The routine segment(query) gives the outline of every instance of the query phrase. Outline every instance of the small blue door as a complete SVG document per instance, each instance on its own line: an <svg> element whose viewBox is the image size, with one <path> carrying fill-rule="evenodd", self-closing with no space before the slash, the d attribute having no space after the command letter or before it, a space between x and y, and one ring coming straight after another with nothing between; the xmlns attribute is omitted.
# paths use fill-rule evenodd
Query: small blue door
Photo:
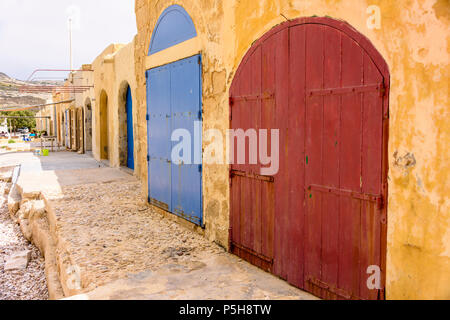
<svg viewBox="0 0 450 320"><path fill-rule="evenodd" d="M202 130L201 119L202 115L201 90L201 56L198 55L147 71L148 113L149 187L149 200L153 204L198 225L203 225L202 202L202 144L201 140ZM172 149L185 141L188 148L182 150L182 155L189 154L189 159L185 162L178 159L172 159ZM188 141L179 140L171 142L172 134L177 128L189 133Z"/></svg>
<svg viewBox="0 0 450 320"><path fill-rule="evenodd" d="M132 88L128 87L127 92L126 108L127 118L127 167L133 170L134 170L134 145L133 122L133 113L131 89Z"/></svg>

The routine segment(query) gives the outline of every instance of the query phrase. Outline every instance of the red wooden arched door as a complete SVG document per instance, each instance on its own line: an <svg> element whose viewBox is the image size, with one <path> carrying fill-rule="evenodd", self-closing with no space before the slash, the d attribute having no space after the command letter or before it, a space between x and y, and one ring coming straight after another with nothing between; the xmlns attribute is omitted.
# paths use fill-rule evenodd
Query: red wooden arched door
<svg viewBox="0 0 450 320"><path fill-rule="evenodd" d="M328 299L383 299L385 282L387 165L389 71L385 62L369 41L346 23L328 18L305 18L281 24L265 35L252 46L238 69L230 91L231 129L279 129L279 172L270 176L261 175L261 162L251 165L247 154L245 164L232 164L231 171L230 251L244 259L320 297ZM381 276L377 284L377 267ZM247 152L251 143L246 139Z"/></svg>

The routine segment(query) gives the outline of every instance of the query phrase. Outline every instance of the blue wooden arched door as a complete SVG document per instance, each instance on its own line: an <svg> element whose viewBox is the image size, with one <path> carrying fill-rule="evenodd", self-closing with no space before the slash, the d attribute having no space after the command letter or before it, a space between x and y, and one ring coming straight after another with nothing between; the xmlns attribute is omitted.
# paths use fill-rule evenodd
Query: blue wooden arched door
<svg viewBox="0 0 450 320"><path fill-rule="evenodd" d="M202 199L202 173L201 122L202 118L201 79L201 55L195 55L166 65L151 69L146 71L147 90L148 161L148 175L149 199L150 203L198 225L203 226ZM197 34L192 20L186 11L178 5L174 5L164 11L158 21L153 34L149 50L150 55L195 37ZM189 159L181 162L172 158L173 148L181 143L187 146L181 151L182 156L190 155ZM172 134L180 129L189 134L177 141L172 141Z"/></svg>
<svg viewBox="0 0 450 320"><path fill-rule="evenodd" d="M127 92L126 104L127 124L127 167L133 170L134 170L134 143L133 120L133 109L131 89L128 85Z"/></svg>

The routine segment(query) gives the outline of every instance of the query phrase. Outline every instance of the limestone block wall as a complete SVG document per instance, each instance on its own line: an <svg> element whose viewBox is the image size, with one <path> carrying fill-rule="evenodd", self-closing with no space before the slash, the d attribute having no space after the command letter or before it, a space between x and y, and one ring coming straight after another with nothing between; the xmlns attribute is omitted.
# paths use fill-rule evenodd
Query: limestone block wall
<svg viewBox="0 0 450 320"><path fill-rule="evenodd" d="M130 86L133 102L133 117L135 144L134 148L135 154L135 158L139 158L139 153L147 151L142 150L142 146L146 140L142 142L142 137L137 134L139 123L137 120L137 116L140 105L137 103L135 91L136 87L136 81L134 63L134 41L126 45L120 44L114 44L107 47L95 60L93 64L94 93L95 99L93 110L93 151L94 157L98 160L103 160L100 151L100 140L102 131L100 118L101 100L102 92L107 96L108 116L107 123L109 158L110 166L115 167L126 166L127 145L126 102L127 87ZM135 161L135 174L140 176L142 168L146 168L146 164L142 167L139 162Z"/></svg>
<svg viewBox="0 0 450 320"><path fill-rule="evenodd" d="M56 135L56 127L55 123L56 115L56 111L54 105L46 105L48 106L41 107L37 113L36 112L36 117L50 117L50 119L42 118L37 118L36 121L36 129L39 131L47 131L48 134L53 136ZM46 101L47 104L54 102L54 101L55 100L51 99Z"/></svg>
<svg viewBox="0 0 450 320"><path fill-rule="evenodd" d="M62 140L62 134L61 129L62 131L61 107L60 105L56 105L56 121L57 125L56 130L57 141L61 144ZM54 92L52 96L53 102L57 102L61 101L61 94L56 92Z"/></svg>
<svg viewBox="0 0 450 320"><path fill-rule="evenodd" d="M133 114L134 148L135 159L139 153L143 152L142 145L145 145L146 137L143 137L137 135L139 123L137 120L138 109L142 106L137 103L135 91L136 89L136 81L134 63L134 41L119 50L114 56L115 75L115 81L113 91L116 98L116 104L117 110L113 112L118 125L116 135L117 135L114 147L116 149L119 165L126 166L127 154L127 129L126 106L126 96L128 87L130 87L131 91L133 106ZM138 176L143 168L146 170L146 165L143 167L138 164L135 168L135 174Z"/></svg>
<svg viewBox="0 0 450 320"><path fill-rule="evenodd" d="M74 95L75 101L74 103L77 109L83 109L83 119L84 123L82 127L84 134L84 140L83 151L91 151L86 149L92 149L92 141L88 141L88 137L89 133L88 130L87 117L88 111L87 107L90 103L92 111L95 107L95 92L93 87L94 83L94 75L92 65L82 65L82 71L78 71L74 73L73 78L73 84L76 86L92 86L92 88L83 91Z"/></svg>
<svg viewBox="0 0 450 320"><path fill-rule="evenodd" d="M201 52L203 60L203 93L204 129L214 128L225 131L229 126L229 88L236 70L251 44L272 28L288 19L313 16L325 16L346 21L371 41L387 62L391 73L390 110L388 228L387 251L387 299L419 299L450 298L450 216L448 151L450 137L449 126L447 122L449 99L448 91L449 71L449 8L447 0L422 0L400 1L364 0L357 1L345 0L263 0L259 1L217 0L136 0L135 8L138 33L134 42L134 63L136 80L133 99L138 105L136 117L138 142L137 162L141 168L146 168L146 93L145 70ZM203 173L204 212L206 224L206 237L226 247L228 242L229 196L228 165L205 165ZM158 18L165 8L178 3L192 16L199 37L157 53L151 57L147 56L151 35ZM115 69L101 58L95 65L105 69L95 79L104 83L104 88L113 87L106 75ZM147 189L147 170L140 170L138 174L145 193ZM115 47L109 47L104 54L111 54ZM208 146L208 137L203 136L204 147ZM373 24L377 14L379 13L379 25Z"/></svg>
<svg viewBox="0 0 450 320"><path fill-rule="evenodd" d="M66 103L56 104L57 130L56 134L60 145L65 146L65 130L64 119L65 111L71 108L75 105L74 102L68 102ZM68 91L60 92L55 91L53 95L53 102L57 102L68 101L74 99L74 95ZM64 86L71 86L70 77L71 77L69 74L69 79L65 81Z"/></svg>
<svg viewBox="0 0 450 320"><path fill-rule="evenodd" d="M101 147L101 139L102 131L100 118L101 100L102 95L106 95L107 99L107 118L105 122L107 126L106 130L108 139L108 158L111 167L119 167L118 153L114 147L118 145L117 138L118 126L117 119L114 115L117 110L117 95L114 91L115 85L115 75L114 54L124 46L120 44L111 44L93 61L94 77L95 107L93 111L93 155L98 160L103 160L100 149Z"/></svg>

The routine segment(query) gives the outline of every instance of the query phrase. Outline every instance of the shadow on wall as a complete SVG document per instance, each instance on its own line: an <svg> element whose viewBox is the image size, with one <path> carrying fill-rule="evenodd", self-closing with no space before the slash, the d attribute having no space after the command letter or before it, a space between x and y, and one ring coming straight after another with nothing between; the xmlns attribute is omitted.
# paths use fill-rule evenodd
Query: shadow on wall
<svg viewBox="0 0 450 320"><path fill-rule="evenodd" d="M123 81L120 86L119 90L118 105L119 132L119 156L120 166L128 167L128 149L129 145L128 136L128 125L127 98L130 88L128 81Z"/></svg>

